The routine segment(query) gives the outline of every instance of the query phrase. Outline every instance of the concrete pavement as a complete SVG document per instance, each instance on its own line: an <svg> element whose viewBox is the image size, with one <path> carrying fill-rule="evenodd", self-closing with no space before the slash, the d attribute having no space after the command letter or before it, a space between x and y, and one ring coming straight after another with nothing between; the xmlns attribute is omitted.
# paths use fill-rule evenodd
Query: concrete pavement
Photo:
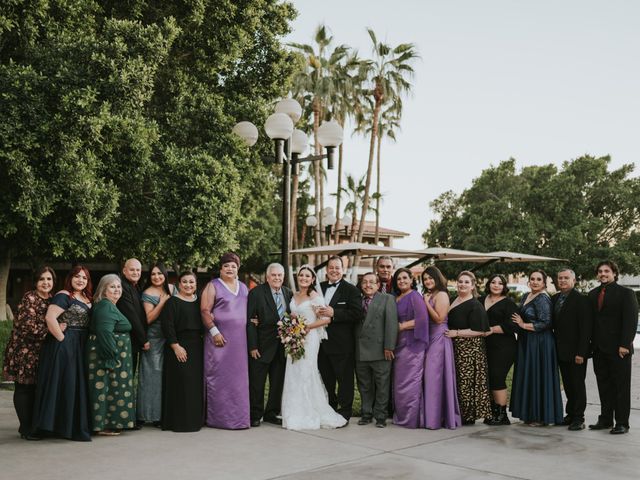
<svg viewBox="0 0 640 480"><path fill-rule="evenodd" d="M344 429L301 432L290 432L268 424L247 431L226 431L204 428L200 433L184 434L164 432L152 427L114 437L95 437L92 443L79 443L61 440L26 442L18 438L16 420L9 391L0 391L0 474L2 478L29 479L143 479L322 479L326 478L353 479L492 479L496 478L529 479L636 479L640 474L640 357L635 355L633 368L631 429L629 434L617 436L601 431L570 432L564 427L529 427L520 423L507 427L487 427L480 423L453 431L408 430L390 425L385 429L378 429L371 425L359 427L354 420ZM597 390L591 364L589 368L587 423L595 422L599 411Z"/></svg>

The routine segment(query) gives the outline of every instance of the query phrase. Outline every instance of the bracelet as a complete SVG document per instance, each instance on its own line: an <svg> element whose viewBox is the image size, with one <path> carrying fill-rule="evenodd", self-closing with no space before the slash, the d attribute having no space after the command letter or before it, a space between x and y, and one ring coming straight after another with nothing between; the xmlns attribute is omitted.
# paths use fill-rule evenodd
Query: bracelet
<svg viewBox="0 0 640 480"><path fill-rule="evenodd" d="M215 326L214 326L209 329L209 333L210 333L212 337L217 335L221 333L220 332L219 329Z"/></svg>

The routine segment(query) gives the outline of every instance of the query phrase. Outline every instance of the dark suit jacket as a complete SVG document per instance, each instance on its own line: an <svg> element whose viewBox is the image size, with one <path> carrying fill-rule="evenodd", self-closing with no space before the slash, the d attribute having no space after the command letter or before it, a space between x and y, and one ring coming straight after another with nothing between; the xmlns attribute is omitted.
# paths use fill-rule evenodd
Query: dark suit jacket
<svg viewBox="0 0 640 480"><path fill-rule="evenodd" d="M345 280L342 280L338 286L329 304L334 310L334 316L331 320L331 323L326 327L328 339L322 342L321 346L328 355L335 354L353 353L355 349L355 326L361 322L364 316L364 312L362 306L362 297L359 289ZM321 282L322 293L325 294L328 282Z"/></svg>
<svg viewBox="0 0 640 480"><path fill-rule="evenodd" d="M614 282L607 285L602 310L598 310L597 300L600 292L601 285L590 291L588 295L594 322L592 342L593 350L598 349L604 353L617 354L620 346L625 347L633 354L633 342L636 332L638 320L638 303L634 293L631 289L621 286Z"/></svg>
<svg viewBox="0 0 640 480"><path fill-rule="evenodd" d="M397 306L394 297L388 294L378 293L372 299L363 322L356 327L356 360L361 361L373 361L384 360L384 349L394 351L397 342L398 328Z"/></svg>
<svg viewBox="0 0 640 480"><path fill-rule="evenodd" d="M139 290L130 283L125 277L121 276L122 294L116 305L119 310L129 321L132 327L131 334L132 340L138 348L142 348L147 341L147 330L148 326L146 320L146 315Z"/></svg>
<svg viewBox="0 0 640 480"><path fill-rule="evenodd" d="M553 310L553 326L557 348L558 359L565 362L573 361L576 355L587 358L590 351L590 344L592 332L592 320L588 299L574 288L568 295L557 315L555 312L555 307L559 297L559 293L552 298Z"/></svg>
<svg viewBox="0 0 640 480"><path fill-rule="evenodd" d="M281 343L277 333L277 323L279 319L276 306L271 289L267 282L252 289L248 294L247 313L247 337L248 351L258 349L261 356L259 360L265 363L270 363L281 348ZM290 289L283 286L282 291L285 298L285 303L286 311L289 312L289 303L293 294ZM257 318L259 323L258 326L251 322L251 318Z"/></svg>

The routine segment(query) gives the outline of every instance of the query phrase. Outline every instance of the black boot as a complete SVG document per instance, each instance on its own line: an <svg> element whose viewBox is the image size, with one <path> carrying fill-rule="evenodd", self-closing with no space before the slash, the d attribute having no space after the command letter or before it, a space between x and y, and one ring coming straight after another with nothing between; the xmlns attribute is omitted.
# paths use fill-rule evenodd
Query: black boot
<svg viewBox="0 0 640 480"><path fill-rule="evenodd" d="M499 409L501 407L492 400L491 401L491 416L485 418L483 423L487 425L495 425L494 421L495 421L499 414Z"/></svg>
<svg viewBox="0 0 640 480"><path fill-rule="evenodd" d="M489 425L495 426L504 425L510 425L511 423L508 417L506 405L502 406L498 405L497 407L498 411L497 416L496 414Z"/></svg>

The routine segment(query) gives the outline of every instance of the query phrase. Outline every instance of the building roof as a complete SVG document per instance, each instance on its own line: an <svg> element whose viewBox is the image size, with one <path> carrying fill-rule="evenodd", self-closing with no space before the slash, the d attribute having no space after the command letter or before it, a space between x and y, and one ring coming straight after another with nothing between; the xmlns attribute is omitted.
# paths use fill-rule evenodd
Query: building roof
<svg viewBox="0 0 640 480"><path fill-rule="evenodd" d="M387 237L402 238L406 237L410 235L409 233L380 226L379 229L379 235L383 237ZM364 235L372 236L375 235L375 221L365 221ZM359 229L359 222L355 222L355 229ZM341 227L345 227L342 224ZM351 225L348 226L351 228Z"/></svg>

